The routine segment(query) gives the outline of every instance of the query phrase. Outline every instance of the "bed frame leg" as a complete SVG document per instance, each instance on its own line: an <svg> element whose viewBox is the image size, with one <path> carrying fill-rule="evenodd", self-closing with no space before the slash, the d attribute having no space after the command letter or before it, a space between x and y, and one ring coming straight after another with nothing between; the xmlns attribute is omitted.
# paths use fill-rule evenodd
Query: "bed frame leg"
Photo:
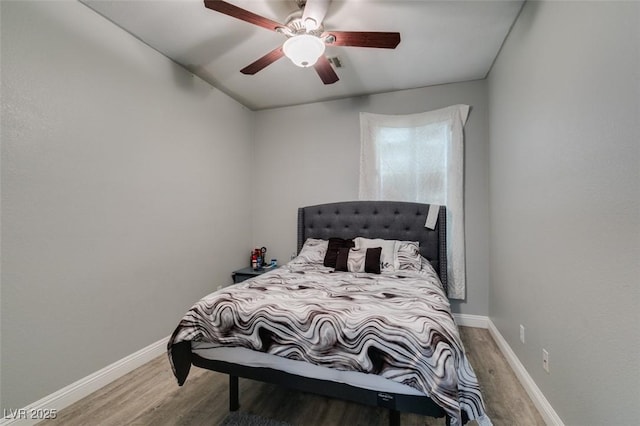
<svg viewBox="0 0 640 426"><path fill-rule="evenodd" d="M238 376L229 375L229 411L237 411L239 408L239 381Z"/></svg>
<svg viewBox="0 0 640 426"><path fill-rule="evenodd" d="M390 409L389 412L389 426L400 426L400 413L398 410Z"/></svg>

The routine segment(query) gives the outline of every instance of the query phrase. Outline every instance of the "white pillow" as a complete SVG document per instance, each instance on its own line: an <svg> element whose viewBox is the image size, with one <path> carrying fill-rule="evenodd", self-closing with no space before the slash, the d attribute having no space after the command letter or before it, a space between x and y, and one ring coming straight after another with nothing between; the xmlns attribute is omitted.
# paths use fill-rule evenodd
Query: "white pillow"
<svg viewBox="0 0 640 426"><path fill-rule="evenodd" d="M381 264L380 270L383 272L392 272L397 269L396 252L396 240L372 239L358 237L354 239L355 249L363 249L381 247L382 249L380 260Z"/></svg>
<svg viewBox="0 0 640 426"><path fill-rule="evenodd" d="M295 264L323 264L328 247L328 240L308 238L305 242L299 254L292 260L288 263Z"/></svg>
<svg viewBox="0 0 640 426"><path fill-rule="evenodd" d="M413 241L396 241L395 264L397 270L404 270L421 271L421 261L422 257L419 250L419 242Z"/></svg>

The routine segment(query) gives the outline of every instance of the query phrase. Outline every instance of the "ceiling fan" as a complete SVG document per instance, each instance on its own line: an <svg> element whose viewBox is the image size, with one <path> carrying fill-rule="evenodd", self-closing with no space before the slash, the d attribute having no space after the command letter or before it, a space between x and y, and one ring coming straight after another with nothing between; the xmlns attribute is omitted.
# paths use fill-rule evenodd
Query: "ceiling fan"
<svg viewBox="0 0 640 426"><path fill-rule="evenodd" d="M300 10L294 12L287 17L285 25L243 9L228 2L220 0L204 0L205 7L215 11L285 35L288 39L283 44L242 69L243 74L253 75L284 56L288 57L296 65L302 67L309 67L313 66L324 84L332 84L340 80L328 59L324 56L325 46L347 46L394 49L400 42L400 33L394 32L325 31L322 22L329 6L330 0L296 0Z"/></svg>

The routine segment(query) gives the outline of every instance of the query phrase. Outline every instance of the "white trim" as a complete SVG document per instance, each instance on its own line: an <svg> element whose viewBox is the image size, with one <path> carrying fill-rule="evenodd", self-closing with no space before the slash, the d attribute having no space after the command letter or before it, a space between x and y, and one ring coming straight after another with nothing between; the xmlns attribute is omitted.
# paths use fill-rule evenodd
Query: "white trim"
<svg viewBox="0 0 640 426"><path fill-rule="evenodd" d="M526 391L547 425L551 425L564 426L564 424L549 402L538 387L509 345L492 321L488 318L488 329L492 337L503 354L522 385Z"/></svg>
<svg viewBox="0 0 640 426"><path fill-rule="evenodd" d="M487 329L489 326L490 319L485 316L465 314L460 314L454 313L453 315L456 325L477 328Z"/></svg>
<svg viewBox="0 0 640 426"><path fill-rule="evenodd" d="M27 414L34 410L60 410L76 402L164 353L168 340L168 336L156 342L58 391L31 404L23 409ZM489 317L476 315L462 314L453 314L457 326L463 326L488 329L492 337L543 418L547 425L565 426L562 421L524 367L516 355ZM0 420L0 426L19 424L20 426L35 425L39 420L21 419L5 419Z"/></svg>
<svg viewBox="0 0 640 426"><path fill-rule="evenodd" d="M483 316L464 314L454 314L453 315L455 321L458 326L463 326L488 329L493 339L496 343L498 347L507 360L514 373L536 407L547 425L564 426L564 424L549 402L531 377L514 352L489 317Z"/></svg>
<svg viewBox="0 0 640 426"><path fill-rule="evenodd" d="M14 413L14 417L22 417L18 415L23 413L25 418L35 411L40 410L58 412L139 367L147 363L166 352L169 336L168 336L128 356L47 396ZM42 419L7 418L7 413L3 413L3 417L0 421L0 426L11 425L18 425L23 426L34 425Z"/></svg>

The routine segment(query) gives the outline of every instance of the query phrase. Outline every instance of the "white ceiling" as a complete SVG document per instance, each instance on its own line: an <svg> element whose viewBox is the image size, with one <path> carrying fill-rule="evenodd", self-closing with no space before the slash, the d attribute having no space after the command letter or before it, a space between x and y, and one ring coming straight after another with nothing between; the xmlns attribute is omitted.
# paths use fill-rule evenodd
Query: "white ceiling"
<svg viewBox="0 0 640 426"><path fill-rule="evenodd" d="M395 50L367 48L328 46L325 55L339 58L343 66L335 70L341 80L331 85L324 85L313 68L298 68L285 57L254 75L245 75L238 71L283 43L285 36L205 8L203 0L80 0L85 4L147 44L253 110L449 83L485 78L521 8L523 0L471 1L333 0L324 21L325 30L356 31L395 31L401 33L401 42ZM290 12L298 10L294 0L229 0L235 5L283 24Z"/></svg>

